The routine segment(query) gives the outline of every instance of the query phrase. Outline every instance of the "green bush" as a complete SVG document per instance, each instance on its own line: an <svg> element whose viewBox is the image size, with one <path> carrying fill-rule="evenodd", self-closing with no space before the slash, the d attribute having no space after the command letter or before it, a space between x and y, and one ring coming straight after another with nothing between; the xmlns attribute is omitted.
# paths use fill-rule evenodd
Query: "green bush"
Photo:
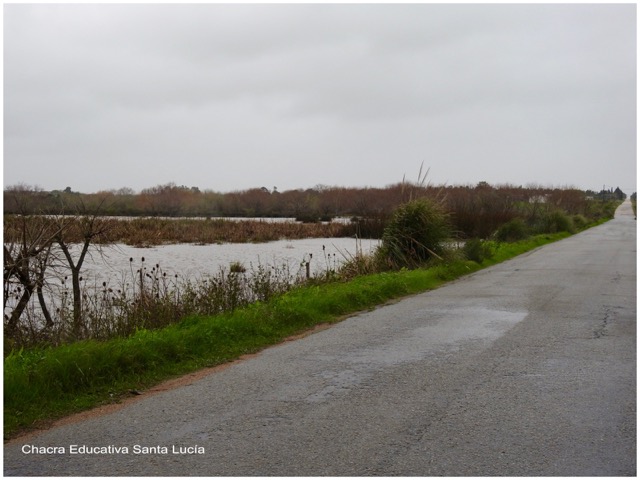
<svg viewBox="0 0 640 480"><path fill-rule="evenodd" d="M621 202L615 201L609 201L603 202L599 200L594 200L590 202L589 201L587 210L585 214L589 219L596 221L602 219L610 219L614 217L615 211Z"/></svg>
<svg viewBox="0 0 640 480"><path fill-rule="evenodd" d="M588 223L589 223L588 219L584 216L579 214L577 214L572 217L573 224L576 229L581 230L587 227Z"/></svg>
<svg viewBox="0 0 640 480"><path fill-rule="evenodd" d="M466 259L474 261L478 263L482 263L485 259L493 257L493 250L489 243L483 241L480 239L475 238L467 240L463 248L463 252L466 258Z"/></svg>
<svg viewBox="0 0 640 480"><path fill-rule="evenodd" d="M383 233L381 246L378 253L384 257L393 268L414 267L424 264L428 260L434 257L438 258L444 253L445 243L453 235L449 217L440 205L426 199L417 199L404 204L397 208L393 214Z"/></svg>
<svg viewBox="0 0 640 480"><path fill-rule="evenodd" d="M538 225L538 233L551 233L566 232L573 233L575 230L572 219L568 215L563 212L558 210L554 210L542 216Z"/></svg>
<svg viewBox="0 0 640 480"><path fill-rule="evenodd" d="M495 236L498 241L507 242L512 242L524 239L529 236L529 230L526 224L522 218L517 217L500 226L496 232Z"/></svg>

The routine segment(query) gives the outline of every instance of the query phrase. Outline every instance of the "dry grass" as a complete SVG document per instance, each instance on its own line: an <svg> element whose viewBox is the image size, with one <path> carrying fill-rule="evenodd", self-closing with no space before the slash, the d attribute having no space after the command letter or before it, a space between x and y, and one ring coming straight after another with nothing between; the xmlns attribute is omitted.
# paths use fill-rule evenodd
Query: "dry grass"
<svg viewBox="0 0 640 480"><path fill-rule="evenodd" d="M120 219L104 217L99 220L107 233L99 238L100 243L120 243L135 246L147 246L178 243L191 243L198 244L264 242L286 239L323 238L349 237L356 234L356 225L335 223L274 222L254 220L198 219L135 218L131 219ZM67 243L82 242L82 232L78 225L78 219L69 217L65 219L68 224L65 234ZM9 215L4 218L5 241L16 241L20 238L12 238L20 233L19 222L16 217ZM53 223L60 220L50 217L49 221Z"/></svg>

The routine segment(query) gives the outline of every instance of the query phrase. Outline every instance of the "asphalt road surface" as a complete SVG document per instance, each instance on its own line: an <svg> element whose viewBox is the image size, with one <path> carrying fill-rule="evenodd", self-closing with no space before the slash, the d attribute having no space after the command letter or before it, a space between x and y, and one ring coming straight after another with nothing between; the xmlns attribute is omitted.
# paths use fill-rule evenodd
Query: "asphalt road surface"
<svg viewBox="0 0 640 480"><path fill-rule="evenodd" d="M636 476L636 223L628 201L619 209L613 221L426 293L353 317L329 329L269 349L256 356L183 387L145 398L119 411L5 444L4 475L287 476L504 476ZM35 453L52 446L66 453Z"/></svg>

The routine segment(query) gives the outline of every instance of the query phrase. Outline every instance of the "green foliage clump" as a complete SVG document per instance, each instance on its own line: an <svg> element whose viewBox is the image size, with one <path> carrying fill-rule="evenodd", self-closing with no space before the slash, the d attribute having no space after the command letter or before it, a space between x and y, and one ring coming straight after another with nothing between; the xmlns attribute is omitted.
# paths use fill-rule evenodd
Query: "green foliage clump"
<svg viewBox="0 0 640 480"><path fill-rule="evenodd" d="M370 255L360 253L347 259L341 266L337 275L341 280L350 280L359 276L380 273L388 270L388 266L385 261L379 249L376 254Z"/></svg>
<svg viewBox="0 0 640 480"><path fill-rule="evenodd" d="M575 229L580 230L586 228L589 223L589 220L584 216L580 214L575 214L577 215L573 215L572 220Z"/></svg>
<svg viewBox="0 0 640 480"><path fill-rule="evenodd" d="M445 249L445 242L451 238L452 230L449 216L439 204L425 199L418 199L406 203L397 208L393 214L383 233L381 246L378 252L393 268L416 267L435 257L440 258Z"/></svg>
<svg viewBox="0 0 640 480"><path fill-rule="evenodd" d="M566 232L573 233L575 230L572 219L565 213L559 210L554 210L542 216L537 226L538 233L551 233Z"/></svg>
<svg viewBox="0 0 640 480"><path fill-rule="evenodd" d="M482 263L486 259L493 257L493 249L489 243L477 238L473 238L468 240L465 244L463 248L463 252L466 259L479 263Z"/></svg>
<svg viewBox="0 0 640 480"><path fill-rule="evenodd" d="M612 201L605 203L605 204L603 208L603 216L610 219L614 218L615 214L615 212L620 203L621 202L613 202Z"/></svg>
<svg viewBox="0 0 640 480"><path fill-rule="evenodd" d="M512 242L525 239L529 236L529 230L525 222L522 218L517 217L500 226L496 232L495 236L498 241L507 242Z"/></svg>
<svg viewBox="0 0 640 480"><path fill-rule="evenodd" d="M585 215L592 220L609 219L613 218L616 210L620 203L619 201L609 201L603 202L598 200L594 200L589 203Z"/></svg>

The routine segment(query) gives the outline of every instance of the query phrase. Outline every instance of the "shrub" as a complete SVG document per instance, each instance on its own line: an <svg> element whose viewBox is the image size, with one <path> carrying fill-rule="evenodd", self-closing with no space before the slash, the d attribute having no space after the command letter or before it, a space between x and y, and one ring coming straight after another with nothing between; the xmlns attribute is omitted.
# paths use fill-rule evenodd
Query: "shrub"
<svg viewBox="0 0 640 480"><path fill-rule="evenodd" d="M481 239L474 238L468 240L465 244L463 251L464 254L467 259L480 263L485 259L493 257L493 251L491 247L488 243L481 240Z"/></svg>
<svg viewBox="0 0 640 480"><path fill-rule="evenodd" d="M427 199L417 199L404 204L396 209L384 231L379 252L389 263L393 268L412 267L419 266L433 257L439 258L445 251L445 242L451 237L452 231L449 217L440 205Z"/></svg>
<svg viewBox="0 0 640 480"><path fill-rule="evenodd" d="M527 226L522 218L517 217L499 227L496 232L495 236L498 241L508 242L512 242L524 239L528 237L529 231Z"/></svg>
<svg viewBox="0 0 640 480"><path fill-rule="evenodd" d="M576 229L580 230L585 229L589 222L588 220L585 216L578 214L577 214L572 217L573 224Z"/></svg>
<svg viewBox="0 0 640 480"><path fill-rule="evenodd" d="M573 233L575 229L571 218L563 212L558 210L554 210L541 217L538 227L539 233L551 233L566 232Z"/></svg>
<svg viewBox="0 0 640 480"><path fill-rule="evenodd" d="M388 270L388 262L385 261L385 257L381 254L381 249L379 249L373 254L367 254L359 253L349 258L341 265L338 273L340 278L344 280L349 280L362 275L366 275L378 273Z"/></svg>
<svg viewBox="0 0 640 480"><path fill-rule="evenodd" d="M588 218L592 220L609 219L614 217L615 212L620 202L610 201L604 202L595 200L588 203L588 207L585 214Z"/></svg>
<svg viewBox="0 0 640 480"><path fill-rule="evenodd" d="M234 261L230 263L230 272L233 273L245 273L246 269L242 263L238 261Z"/></svg>

